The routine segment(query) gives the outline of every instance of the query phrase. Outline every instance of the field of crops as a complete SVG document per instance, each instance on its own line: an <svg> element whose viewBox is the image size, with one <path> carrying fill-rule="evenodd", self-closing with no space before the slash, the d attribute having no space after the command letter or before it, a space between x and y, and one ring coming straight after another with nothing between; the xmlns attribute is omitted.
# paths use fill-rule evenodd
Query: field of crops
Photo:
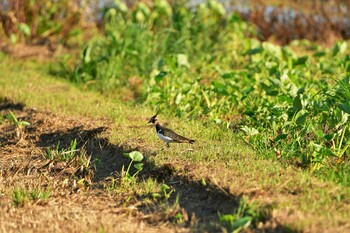
<svg viewBox="0 0 350 233"><path fill-rule="evenodd" d="M115 232L118 228L125 232L143 231L148 232L240 232L318 232L322 231L341 232L349 230L350 204L350 140L350 50L348 41L339 41L327 47L305 40L296 40L283 47L263 40L253 24L245 21L236 13L230 12L218 1L210 0L189 8L186 0L176 1L157 0L151 3L140 1L129 7L123 1L115 0L112 5L104 8L99 30L89 32L74 39L74 34L68 32L61 38L64 47L77 39L76 49L64 50L52 60L25 59L20 60L0 52L0 205L4 207L0 215L0 231L82 231ZM157 111L162 123L197 141L191 146L180 144L166 148L158 138L154 129L147 126L147 122ZM20 34L29 30L24 23L19 29ZM70 224L60 227L67 218ZM43 221L43 214L51 220Z"/></svg>

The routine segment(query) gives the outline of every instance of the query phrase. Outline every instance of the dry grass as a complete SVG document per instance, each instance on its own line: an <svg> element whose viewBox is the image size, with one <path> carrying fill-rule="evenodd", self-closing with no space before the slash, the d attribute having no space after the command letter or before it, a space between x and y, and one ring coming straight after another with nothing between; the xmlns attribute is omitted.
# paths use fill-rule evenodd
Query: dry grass
<svg viewBox="0 0 350 233"><path fill-rule="evenodd" d="M3 99L0 103L0 114L5 114L11 109L20 120L27 120L32 126L26 127L23 138L17 138L14 127L5 121L1 124L0 131L1 166L0 171L1 176L0 189L1 196L0 203L1 207L0 228L3 232L45 232L49 231L62 232L81 232L112 231L116 229L121 232L136 232L141 230L145 232L163 232L165 228L171 231L177 229L170 224L162 222L149 224L143 220L145 216L137 209L140 204L137 200L129 200L129 205L119 204L125 201L123 195L113 194L105 191L103 184L108 176L115 176L119 169L114 169L115 164L111 160L118 162L118 157L122 156L123 148L110 150L111 145L103 145L104 139L97 136L107 129L97 127L98 123L92 119L65 117L47 112L38 112L32 109L27 109L21 104L14 104L8 100ZM60 159L50 159L44 157L47 149L60 142L60 147L66 148L74 138L78 140L78 152L76 156L79 160L60 161ZM13 195L16 189L28 193L37 190L49 193L49 197L35 200L28 197L18 204L14 203L15 199ZM106 173L106 169L101 170L93 168L93 164L87 162L91 156L99 156L101 160L103 155L96 152L108 151L113 159L103 160L102 163L109 163L111 174Z"/></svg>

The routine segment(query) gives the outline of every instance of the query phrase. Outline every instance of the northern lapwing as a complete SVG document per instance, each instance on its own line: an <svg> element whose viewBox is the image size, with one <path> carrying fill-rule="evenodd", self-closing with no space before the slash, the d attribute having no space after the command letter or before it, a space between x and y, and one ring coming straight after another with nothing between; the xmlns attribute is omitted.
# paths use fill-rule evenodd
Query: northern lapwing
<svg viewBox="0 0 350 233"><path fill-rule="evenodd" d="M195 141L191 139L186 138L163 126L161 126L157 118L158 113L152 117L149 121L148 123L152 123L155 126L158 137L167 144L167 147L170 147L169 143L188 143L193 144Z"/></svg>

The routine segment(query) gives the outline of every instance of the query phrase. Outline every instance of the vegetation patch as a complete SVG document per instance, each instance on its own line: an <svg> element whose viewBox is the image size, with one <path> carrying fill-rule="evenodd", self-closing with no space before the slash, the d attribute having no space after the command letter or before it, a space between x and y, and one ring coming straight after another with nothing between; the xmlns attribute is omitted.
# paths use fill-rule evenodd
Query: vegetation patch
<svg viewBox="0 0 350 233"><path fill-rule="evenodd" d="M86 230L141 229L176 231L207 230L219 231L224 230L224 224L219 221L219 215L235 215L241 199L244 195L249 198L248 204L256 203L260 206L272 206L271 216L257 223L252 223L248 229L262 229L266 231L307 230L337 230L344 229L344 219L349 218L349 189L314 178L308 172L284 165L277 161L263 158L255 153L232 132L214 122L190 121L179 121L164 114L161 119L164 124L196 139L191 151L183 149L188 145L174 145L170 150L162 149L163 145L147 122L154 112L142 107L135 108L118 100L112 100L95 92L83 92L71 85L48 74L48 66L36 61L19 61L3 55L0 67L4 75L0 83L3 89L0 95L7 96L17 102L4 99L0 105L0 115L6 116L11 110L18 120L30 122L30 126L24 126L24 138L18 142L15 126L10 124L6 118L0 125L1 165L0 178L6 180L0 188L3 196L2 203L6 214L0 214L0 222L11 224L4 227L11 230L14 223L21 230L33 229L32 219L52 218L52 221L38 222L36 229L49 229L66 231L83 230L86 225L91 227ZM29 192L34 189L50 190L50 198L38 203L29 199L21 208L15 207L12 198L14 187ZM122 181L123 173L132 161L123 154L138 150L144 157L142 161L143 167L132 183ZM45 158L48 149L55 153L58 144L57 154L75 151L75 159L62 161L56 156ZM89 170L81 169L80 156L84 161L89 162ZM132 175L137 171L132 164L128 173ZM55 229L56 225L65 225L65 229ZM24 102L33 109L24 107ZM88 221L92 224L79 224ZM46 110L60 113L55 114Z"/></svg>
<svg viewBox="0 0 350 233"><path fill-rule="evenodd" d="M63 59L61 65L70 80L87 88L99 90L108 95L119 89L120 97L184 118L201 119L205 121L213 121L237 134L265 158L276 158L286 163L307 169L324 178L349 187L349 141L349 124L348 117L350 112L349 93L350 84L348 74L349 68L348 43L339 41L329 50L312 43L303 41L295 41L288 46L280 47L267 42L261 42L252 36L257 34L250 25L234 13L226 13L225 8L218 1L210 1L198 5L193 9L178 1L171 4L164 0L160 0L150 7L141 1L130 9L121 1L116 1L114 5L106 9L104 14L105 34L88 42L81 52L80 62L71 70ZM298 47L299 51L291 50L293 46Z"/></svg>

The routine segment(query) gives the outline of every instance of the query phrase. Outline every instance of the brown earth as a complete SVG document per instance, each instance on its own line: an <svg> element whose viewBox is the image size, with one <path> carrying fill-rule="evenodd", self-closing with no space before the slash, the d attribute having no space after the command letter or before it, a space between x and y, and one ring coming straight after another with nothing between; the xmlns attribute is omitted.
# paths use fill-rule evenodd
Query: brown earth
<svg viewBox="0 0 350 233"><path fill-rule="evenodd" d="M26 108L23 103L14 103L7 99L1 99L0 105L0 232L88 232L92 231L119 232L186 232L190 231L211 232L225 231L218 221L218 213L224 214L232 213L237 206L241 197L234 195L214 184L202 185L200 181L191 175L191 165L187 164L181 172L175 171L173 163L155 167L152 158L157 153L141 148L131 148L127 145L115 145L109 142L108 138L111 122L103 119L75 118ZM161 183L166 183L171 189L177 191L168 199L154 199L151 192L136 192L133 187L123 186L121 182L122 166L128 167L129 160L122 154L134 150L141 150L145 156L143 171L138 175L138 185L149 178ZM14 203L14 190L48 190L50 194L49 198L34 200L28 198L20 204ZM46 158L48 148L55 152L56 145L59 150L66 149L75 138L77 140L76 153L73 159L66 161L62 161L57 158ZM288 229L280 225L266 214L266 219L253 229L253 231L270 232L282 232ZM3 117L12 111L19 121L28 121L30 126L20 130ZM114 190L109 189L113 181L117 184ZM176 218L178 213L182 216L181 221Z"/></svg>

